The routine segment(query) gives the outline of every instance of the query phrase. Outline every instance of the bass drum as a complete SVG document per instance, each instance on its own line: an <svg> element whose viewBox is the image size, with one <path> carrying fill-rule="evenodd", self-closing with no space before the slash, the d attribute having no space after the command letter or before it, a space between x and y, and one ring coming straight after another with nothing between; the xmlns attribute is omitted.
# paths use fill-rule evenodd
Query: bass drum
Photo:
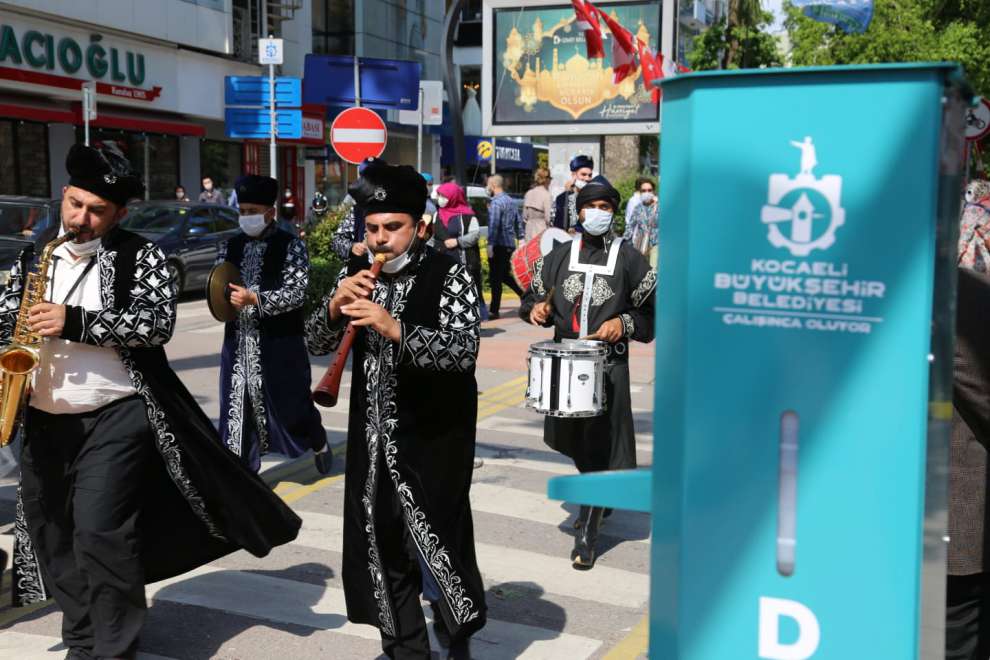
<svg viewBox="0 0 990 660"><path fill-rule="evenodd" d="M517 248L511 256L511 265L512 275L518 285L525 291L530 287L536 262L539 258L548 254L560 243L570 242L572 237L564 230L557 228L548 228Z"/></svg>

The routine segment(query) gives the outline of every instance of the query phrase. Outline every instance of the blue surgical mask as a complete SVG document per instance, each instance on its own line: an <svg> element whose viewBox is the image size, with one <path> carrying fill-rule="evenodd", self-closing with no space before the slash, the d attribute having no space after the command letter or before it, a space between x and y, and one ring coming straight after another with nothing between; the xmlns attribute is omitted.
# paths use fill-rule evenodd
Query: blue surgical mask
<svg viewBox="0 0 990 660"><path fill-rule="evenodd" d="M593 236L600 236L606 233L611 226L613 217L613 212L591 207L583 210L584 218L581 223L584 231Z"/></svg>

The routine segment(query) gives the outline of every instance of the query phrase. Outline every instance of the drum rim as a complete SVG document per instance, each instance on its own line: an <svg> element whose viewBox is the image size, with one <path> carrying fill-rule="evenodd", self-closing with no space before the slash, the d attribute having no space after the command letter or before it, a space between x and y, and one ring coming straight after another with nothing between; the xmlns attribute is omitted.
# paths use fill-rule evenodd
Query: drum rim
<svg viewBox="0 0 990 660"><path fill-rule="evenodd" d="M601 416L607 413L607 406L603 404L597 412L583 412L545 411L536 407L527 400L526 404L526 408L548 417L565 418L579 418L596 417Z"/></svg>
<svg viewBox="0 0 990 660"><path fill-rule="evenodd" d="M528 350L530 355L542 355L568 357L606 357L608 353L608 343L592 340L582 340L568 339L561 342L555 342L551 340L547 340L530 345ZM567 346L566 342L582 342L581 345L564 348L558 348L558 346Z"/></svg>

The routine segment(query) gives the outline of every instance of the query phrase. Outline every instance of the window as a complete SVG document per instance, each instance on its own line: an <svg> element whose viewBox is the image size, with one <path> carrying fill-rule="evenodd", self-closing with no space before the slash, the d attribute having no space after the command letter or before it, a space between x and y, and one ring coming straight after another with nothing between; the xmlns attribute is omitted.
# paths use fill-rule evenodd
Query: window
<svg viewBox="0 0 990 660"><path fill-rule="evenodd" d="M210 177L216 187L223 189L228 193L225 197L229 197L229 190L243 171L242 164L242 145L238 143L212 140L205 140L200 143L200 169L202 177ZM195 199L194 195L190 195L190 199Z"/></svg>
<svg viewBox="0 0 990 660"><path fill-rule="evenodd" d="M47 131L47 125L34 122L0 120L0 194L19 195L47 198L51 196L49 173L49 161Z"/></svg>
<svg viewBox="0 0 990 660"><path fill-rule="evenodd" d="M313 27L312 50L313 54L353 54L355 50L354 45L354 0L313 0Z"/></svg>
<svg viewBox="0 0 990 660"><path fill-rule="evenodd" d="M190 234L202 235L214 232L214 221L213 216L208 208L200 208L192 211L189 216L185 230L186 234Z"/></svg>
<svg viewBox="0 0 990 660"><path fill-rule="evenodd" d="M214 210L216 214L215 229L216 232L224 232L239 229L239 224L238 213L232 209L218 208Z"/></svg>
<svg viewBox="0 0 990 660"><path fill-rule="evenodd" d="M90 145L118 152L128 160L134 173L140 178L148 191L147 199L169 200L174 198L174 190L179 181L179 152L178 137L170 135L147 134L108 129L91 129ZM84 142L84 129L80 125L77 129L77 142ZM145 148L149 156L147 170L145 166Z"/></svg>

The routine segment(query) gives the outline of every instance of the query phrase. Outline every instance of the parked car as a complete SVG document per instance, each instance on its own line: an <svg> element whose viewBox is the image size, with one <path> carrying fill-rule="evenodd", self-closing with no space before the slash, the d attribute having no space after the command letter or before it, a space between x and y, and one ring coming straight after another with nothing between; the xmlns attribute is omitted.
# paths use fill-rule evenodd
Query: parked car
<svg viewBox="0 0 990 660"><path fill-rule="evenodd" d="M192 202L164 201L150 201L130 204L128 214L122 222L122 226L143 236L154 243L165 252L169 270L175 278L179 293L194 288L205 286L209 273L215 262L220 244L236 235L239 230L238 212L230 207Z"/></svg>
<svg viewBox="0 0 990 660"><path fill-rule="evenodd" d="M60 219L61 200L45 198L0 195L0 286L5 286L9 278L10 271L19 254L27 247L33 245L37 251L56 235Z"/></svg>

